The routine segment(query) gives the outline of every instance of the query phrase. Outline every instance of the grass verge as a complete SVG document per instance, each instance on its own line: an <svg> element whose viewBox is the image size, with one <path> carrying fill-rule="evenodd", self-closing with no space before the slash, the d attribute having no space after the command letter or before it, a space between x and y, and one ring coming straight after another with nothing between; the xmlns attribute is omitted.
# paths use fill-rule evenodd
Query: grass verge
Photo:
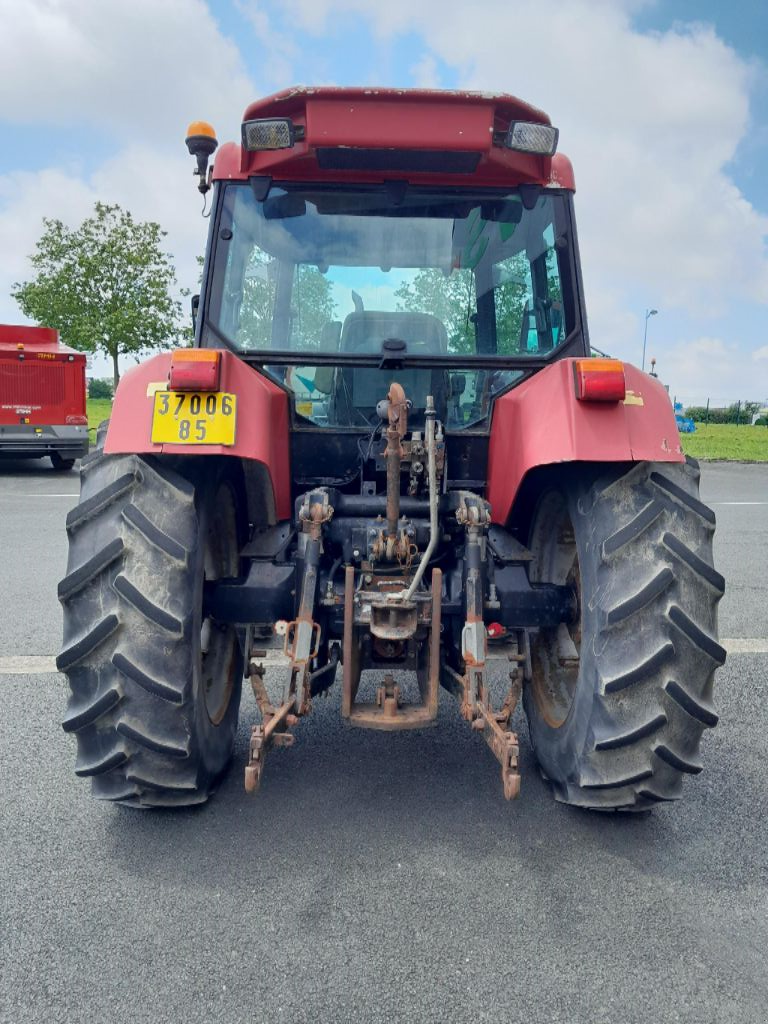
<svg viewBox="0 0 768 1024"><path fill-rule="evenodd" d="M687 455L706 460L714 460L760 462L768 462L768 426L737 426L733 424L697 424L695 433L681 435L683 449Z"/></svg>
<svg viewBox="0 0 768 1024"><path fill-rule="evenodd" d="M108 399L87 399L86 410L88 421L88 428L89 438L91 446L95 446L96 434L96 429L101 422L110 416L112 405L112 400Z"/></svg>

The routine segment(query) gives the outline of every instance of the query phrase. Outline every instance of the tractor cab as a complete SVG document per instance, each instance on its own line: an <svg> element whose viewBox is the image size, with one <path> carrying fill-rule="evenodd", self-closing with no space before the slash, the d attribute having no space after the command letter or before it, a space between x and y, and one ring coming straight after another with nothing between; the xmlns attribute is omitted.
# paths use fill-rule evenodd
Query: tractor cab
<svg viewBox="0 0 768 1024"><path fill-rule="evenodd" d="M250 182L225 182L220 190L200 343L229 346L290 392L297 417L317 427L369 429L376 421L375 411L395 372L412 402L414 422L423 421L426 397L432 394L439 417L449 432L488 426L492 401L568 343L580 342L576 263L567 196L550 190L492 190L403 183L402 187L343 185L330 190L308 183L271 184L258 192Z"/></svg>

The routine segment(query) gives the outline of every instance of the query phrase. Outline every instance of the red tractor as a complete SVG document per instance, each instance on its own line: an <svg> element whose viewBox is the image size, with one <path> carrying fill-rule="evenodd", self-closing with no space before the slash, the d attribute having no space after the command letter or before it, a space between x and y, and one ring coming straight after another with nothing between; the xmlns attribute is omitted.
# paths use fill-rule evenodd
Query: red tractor
<svg viewBox="0 0 768 1024"><path fill-rule="evenodd" d="M574 176L547 115L509 95L305 87L282 92L247 107L240 142L218 147L211 127L198 121L187 138L202 193L214 188L194 348L158 355L124 375L96 450L83 461L81 501L68 515L69 564L58 593L64 607L64 648L57 661L72 690L64 727L78 738L77 774L91 778L95 796L138 807L185 805L206 801L231 760L243 678L249 678L262 716L252 732L244 785L257 788L270 747L289 746L316 698L339 681L341 713L351 726L383 730L420 729L435 723L441 686L456 697L467 725L483 735L500 765L505 796L519 794L518 739L509 727L521 694L535 754L557 800L587 808L639 810L680 797L684 776L700 772L700 735L718 720L712 704L713 673L726 656L717 639L716 609L725 585L712 563L713 512L699 500L697 464L683 456L671 403L657 380L614 359L591 358L573 211Z"/></svg>

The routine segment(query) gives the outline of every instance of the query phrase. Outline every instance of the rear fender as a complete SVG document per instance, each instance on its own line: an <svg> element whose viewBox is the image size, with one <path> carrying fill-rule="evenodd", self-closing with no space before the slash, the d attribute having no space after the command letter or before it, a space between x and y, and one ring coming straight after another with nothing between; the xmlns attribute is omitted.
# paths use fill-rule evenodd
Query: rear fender
<svg viewBox="0 0 768 1024"><path fill-rule="evenodd" d="M290 518L292 512L290 486L289 415L287 395L277 386L227 350L221 350L220 390L237 395L235 445L200 445L156 444L151 441L152 418L155 392L167 388L172 353L162 353L127 371L121 379L115 397L104 448L106 454L141 454L150 453L191 457L224 456L242 459L246 483L264 478L258 467L263 467L271 486L275 516L279 519Z"/></svg>
<svg viewBox="0 0 768 1024"><path fill-rule="evenodd" d="M497 400L494 408L489 449L488 496L494 523L506 524L522 483L528 473L539 466L579 462L683 462L684 458L671 402L665 389L658 381L631 365L624 364L627 392L624 402L581 401L576 398L573 359L563 359L549 366Z"/></svg>

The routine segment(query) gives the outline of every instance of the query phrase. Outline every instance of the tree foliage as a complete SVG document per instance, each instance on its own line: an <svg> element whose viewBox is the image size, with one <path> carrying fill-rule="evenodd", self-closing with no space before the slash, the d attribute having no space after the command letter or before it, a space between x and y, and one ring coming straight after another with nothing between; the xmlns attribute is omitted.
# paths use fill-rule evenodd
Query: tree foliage
<svg viewBox="0 0 768 1024"><path fill-rule="evenodd" d="M278 273L289 273L287 265L280 266L279 261L255 247L250 255L249 262L243 281L243 289L235 334L238 344L247 349L290 348L311 350L320 346L324 326L335 317L336 309L330 281L314 265L299 264L291 270L293 274L289 323L281 324L275 320L275 308ZM273 342L273 330L277 333Z"/></svg>
<svg viewBox="0 0 768 1024"><path fill-rule="evenodd" d="M403 283L396 292L399 310L427 312L438 317L445 324L448 336L448 353L453 354L474 354L476 350L474 318L477 308L474 273L468 268L454 269L448 276L440 269L421 269L411 282ZM498 263L494 269L496 277L494 296L496 324L497 352L501 355L517 354L524 350L527 343L527 316L533 296L530 265L524 253L517 253ZM546 257L548 303L561 303L561 291L554 251L550 250Z"/></svg>
<svg viewBox="0 0 768 1024"><path fill-rule="evenodd" d="M760 410L760 403L752 401L735 402L726 408L718 408L702 406L693 406L686 408L685 415L696 422L704 422L716 424L742 423L747 424L751 423L752 417Z"/></svg>
<svg viewBox="0 0 768 1024"><path fill-rule="evenodd" d="M472 353L475 348L475 328L471 318L476 307L474 276L470 270L455 270L447 277L441 269L427 268L419 271L410 282L403 283L395 292L399 311L431 313L445 324L448 337L448 352L452 354Z"/></svg>
<svg viewBox="0 0 768 1024"><path fill-rule="evenodd" d="M13 294L24 314L45 325L58 329L64 342L78 350L104 354L112 360L115 386L119 379L119 357L180 342L182 336L180 303L170 293L177 280L171 257L160 248L165 233L156 222L139 222L118 206L96 202L94 214L73 230L56 219L44 219L44 231L30 260L35 272L34 280L15 284Z"/></svg>
<svg viewBox="0 0 768 1024"><path fill-rule="evenodd" d="M95 378L91 378L88 382L88 398L95 399L113 399L113 383L107 379Z"/></svg>

